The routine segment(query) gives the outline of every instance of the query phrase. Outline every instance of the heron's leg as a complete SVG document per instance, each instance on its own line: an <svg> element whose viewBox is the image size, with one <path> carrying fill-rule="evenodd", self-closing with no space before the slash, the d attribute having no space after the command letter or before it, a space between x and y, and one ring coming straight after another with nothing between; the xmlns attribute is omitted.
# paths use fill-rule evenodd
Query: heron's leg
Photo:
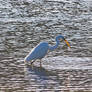
<svg viewBox="0 0 92 92"><path fill-rule="evenodd" d="M31 66L33 71L33 63L36 61L31 61Z"/></svg>
<svg viewBox="0 0 92 92"><path fill-rule="evenodd" d="M31 61L31 66L34 62L35 61Z"/></svg>
<svg viewBox="0 0 92 92"><path fill-rule="evenodd" d="M41 66L42 68L42 63L41 62L42 62L40 58L40 68Z"/></svg>
<svg viewBox="0 0 92 92"><path fill-rule="evenodd" d="M25 65L27 65L27 62L24 60Z"/></svg>

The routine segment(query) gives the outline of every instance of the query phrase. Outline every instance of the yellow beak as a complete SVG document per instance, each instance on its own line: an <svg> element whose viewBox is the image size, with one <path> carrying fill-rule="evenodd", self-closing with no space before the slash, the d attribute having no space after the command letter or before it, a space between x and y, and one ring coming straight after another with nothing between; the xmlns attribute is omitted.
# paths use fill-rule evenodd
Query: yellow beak
<svg viewBox="0 0 92 92"><path fill-rule="evenodd" d="M64 40L66 43L69 48L70 46L70 45L68 41L66 40Z"/></svg>

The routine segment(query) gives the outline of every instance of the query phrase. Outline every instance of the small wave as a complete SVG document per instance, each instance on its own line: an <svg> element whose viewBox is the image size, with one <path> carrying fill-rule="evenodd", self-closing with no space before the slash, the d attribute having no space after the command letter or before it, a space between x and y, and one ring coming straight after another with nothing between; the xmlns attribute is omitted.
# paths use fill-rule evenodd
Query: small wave
<svg viewBox="0 0 92 92"><path fill-rule="evenodd" d="M46 67L54 69L92 69L92 61L91 63L92 59L91 57L75 57L61 56L57 56L59 57L55 57L51 58L51 57L44 60L47 61L48 65L46 64L44 64Z"/></svg>

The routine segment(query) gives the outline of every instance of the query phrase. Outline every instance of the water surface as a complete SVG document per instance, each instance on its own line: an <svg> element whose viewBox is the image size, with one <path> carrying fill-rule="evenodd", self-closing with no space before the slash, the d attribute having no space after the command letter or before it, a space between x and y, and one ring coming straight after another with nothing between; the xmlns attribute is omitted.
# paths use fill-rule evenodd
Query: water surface
<svg viewBox="0 0 92 92"><path fill-rule="evenodd" d="M19 92L26 91L31 92L29 91L38 92L62 92L68 90L91 90L92 92L92 9L91 4L92 6L92 1L88 0L89 1L83 0L50 0L17 0L1 0L0 3L0 90L3 92ZM41 69L39 66L39 62L35 62L35 65L33 70L31 66L26 66L23 61L25 56L30 52L32 48L36 46L39 42L44 41L48 42L51 46L55 44L55 37L60 34L64 35L71 45L71 49L68 49L65 43L63 41L60 45L55 51L51 52L48 53L44 59L42 59L43 63L42 62L43 67Z"/></svg>

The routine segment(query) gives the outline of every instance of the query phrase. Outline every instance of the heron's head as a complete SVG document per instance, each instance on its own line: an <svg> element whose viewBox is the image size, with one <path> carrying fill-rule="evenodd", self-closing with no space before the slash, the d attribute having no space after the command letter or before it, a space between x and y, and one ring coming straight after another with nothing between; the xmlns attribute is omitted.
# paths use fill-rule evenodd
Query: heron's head
<svg viewBox="0 0 92 92"><path fill-rule="evenodd" d="M65 36L60 35L56 37L56 41L60 41L61 39L66 42L67 46L70 47L70 45L68 41L63 37Z"/></svg>

